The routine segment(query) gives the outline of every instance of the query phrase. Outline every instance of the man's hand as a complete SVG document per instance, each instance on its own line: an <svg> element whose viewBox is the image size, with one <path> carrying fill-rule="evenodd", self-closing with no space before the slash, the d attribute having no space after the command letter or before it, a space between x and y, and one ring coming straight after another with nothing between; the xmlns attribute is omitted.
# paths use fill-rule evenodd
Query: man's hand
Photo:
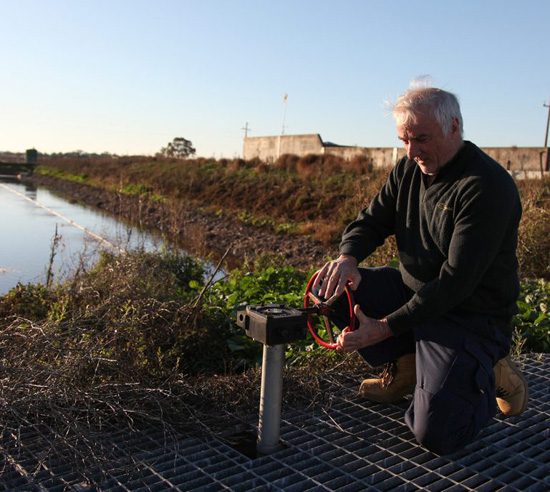
<svg viewBox="0 0 550 492"><path fill-rule="evenodd" d="M393 335L386 320L377 320L366 316L356 304L354 311L357 318L360 324L359 328L350 332L349 327L344 329L338 337L337 342L338 346L345 352L352 352L378 343Z"/></svg>
<svg viewBox="0 0 550 492"><path fill-rule="evenodd" d="M347 283L350 282L350 288L355 291L361 280L361 275L357 266L357 261L354 257L346 255L341 255L338 259L326 263L318 273L312 288L314 292L317 292L319 296L327 299L333 296L342 294Z"/></svg>

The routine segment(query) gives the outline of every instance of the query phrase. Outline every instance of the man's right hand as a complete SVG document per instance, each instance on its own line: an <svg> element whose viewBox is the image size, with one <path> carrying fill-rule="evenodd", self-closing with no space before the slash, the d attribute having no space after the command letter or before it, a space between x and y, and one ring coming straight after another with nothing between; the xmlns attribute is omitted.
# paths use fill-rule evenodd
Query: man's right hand
<svg viewBox="0 0 550 492"><path fill-rule="evenodd" d="M348 255L341 255L338 259L328 262L317 272L317 276L312 287L313 291L318 293L319 296L328 299L334 295L338 295L342 294L348 281L352 290L356 290L361 280L361 275L358 269L356 258Z"/></svg>

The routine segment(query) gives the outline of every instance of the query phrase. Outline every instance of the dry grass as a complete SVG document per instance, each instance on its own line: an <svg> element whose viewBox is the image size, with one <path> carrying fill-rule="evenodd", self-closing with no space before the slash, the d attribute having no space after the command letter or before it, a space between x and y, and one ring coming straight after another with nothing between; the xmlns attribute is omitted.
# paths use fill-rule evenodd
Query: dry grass
<svg viewBox="0 0 550 492"><path fill-rule="evenodd" d="M106 461L116 456L116 450L99 437L121 428L131 431L142 426L160 426L168 433L220 435L243 421L253 422L259 405L260 375L258 368L238 373L228 363L227 346L218 344L224 324L215 318L207 320L196 301L198 292L185 292L190 280L177 263L169 275L151 258L139 265L130 257L106 263L103 275L90 271L84 280L74 282L64 296L50 290L36 293L41 302L30 302L26 291L9 306L0 301L0 345L1 349L0 406L3 445L20 446L19 436L24 428L48 426L54 433L44 437L44 462L65 453L64 459L74 460L75 468ZM371 200L385 178L386 171L373 172L368 161L361 158L346 164L335 160L316 161L283 155L273 166L236 159L219 163L204 159L186 162L145 158L60 161L52 164L55 168L119 190L133 183L173 201L175 214L181 213L182 203L192 202L238 215L243 209L256 215L302 224L301 232L335 245L345 225ZM524 204L524 217L521 224L519 253L522 276L550 276L550 215L548 182L533 180L518 183ZM285 405L328 404L316 374L320 372L357 370L360 362L354 357L314 359L306 369L289 368L285 373L284 392ZM370 260L373 265L388 264L395 255L395 243L391 241Z"/></svg>
<svg viewBox="0 0 550 492"><path fill-rule="evenodd" d="M550 234L550 180L531 179L518 181L518 187L522 198L523 214L519 232L518 255L520 266L520 277L525 278L541 278L550 279L550 242L548 238Z"/></svg>
<svg viewBox="0 0 550 492"><path fill-rule="evenodd" d="M85 475L118 458L117 446L111 436L116 433L132 434L142 429L159 429L168 436L223 436L242 423L255 424L258 412L261 374L259 369L237 370L228 352L226 327L227 319L207 312L201 301L203 291L185 291L196 272L195 267L169 257L139 253L135 255L106 255L99 267L90 272L83 272L60 290L21 286L17 295L4 296L0 303L3 320L0 326L1 365L0 390L1 447L12 456L24 452L30 430L39 441L41 463L38 472L61 460L74 470ZM284 406L323 404L324 398L317 377L318 372L354 366L354 357L316 361L314 367L287 369L284 375Z"/></svg>
<svg viewBox="0 0 550 492"><path fill-rule="evenodd" d="M114 436L136 436L139 432L156 430L165 436L166 442L192 436L212 436L225 440L244 425L251 429L257 422L261 376L259 368L236 374L227 373L187 375L175 372L161 380L154 378L147 380L123 360L102 355L99 341L93 334L94 330L81 327L73 328L72 336L47 324L31 322L25 319L13 319L11 324L3 328L0 338L4 353L0 386L0 418L2 422L0 445L4 452L28 463L28 449L38 449L40 461L36 466L35 473L58 468L60 462L74 473L87 478L90 485L105 478L102 473L113 474L113 463L125 467L119 473L132 472L132 463L121 462L120 450ZM330 407L330 395L321 387L315 371L307 369L289 369L284 372L283 405L287 409L293 405ZM341 370L357 366L350 356L342 362ZM82 340L77 347L72 345L75 334ZM324 368L331 371L326 362Z"/></svg>
<svg viewBox="0 0 550 492"><path fill-rule="evenodd" d="M115 186L120 189L130 185L141 185L141 189L166 197L176 210L182 203L202 206L211 211L223 210L227 215L238 216L244 213L258 223L293 224L298 231L322 242L328 249L336 247L345 226L356 217L358 211L369 203L380 188L388 173L388 169L375 169L370 159L364 156L357 156L349 161L330 155L308 155L301 157L285 153L273 164L262 163L258 160L246 161L240 159L217 161L210 159L176 160L135 157L116 159L60 159L46 164L50 167L70 174L85 175L90 180L106 186ZM518 250L522 277L540 276L550 279L550 244L547 240L550 205L550 185L548 180L535 179L518 181L524 209L524 215L520 229L520 246ZM377 254L385 259L395 252L391 244Z"/></svg>

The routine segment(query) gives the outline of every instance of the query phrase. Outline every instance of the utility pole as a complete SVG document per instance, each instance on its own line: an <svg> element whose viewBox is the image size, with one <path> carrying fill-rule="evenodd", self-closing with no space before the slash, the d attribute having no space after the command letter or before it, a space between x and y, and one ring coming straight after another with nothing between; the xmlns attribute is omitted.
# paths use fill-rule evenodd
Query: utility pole
<svg viewBox="0 0 550 492"><path fill-rule="evenodd" d="M545 140L544 145L546 153L546 156L545 171L550 171L550 162L549 155L548 142L548 138L550 122L550 104L545 104L544 102L543 107L549 108L548 109L548 113L546 129L545 136Z"/></svg>
<svg viewBox="0 0 550 492"><path fill-rule="evenodd" d="M248 131L252 131L251 130L248 126L248 122L246 122L245 127L241 128L241 129L245 131L244 139L245 137L246 139L248 135Z"/></svg>

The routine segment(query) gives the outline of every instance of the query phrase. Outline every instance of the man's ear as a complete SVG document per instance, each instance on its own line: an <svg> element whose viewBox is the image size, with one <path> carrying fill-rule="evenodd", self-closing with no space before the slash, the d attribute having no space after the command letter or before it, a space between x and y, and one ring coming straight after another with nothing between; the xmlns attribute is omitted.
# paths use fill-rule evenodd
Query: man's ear
<svg viewBox="0 0 550 492"><path fill-rule="evenodd" d="M456 136L460 136L460 126L458 118L454 118L451 125L450 131L451 135Z"/></svg>

